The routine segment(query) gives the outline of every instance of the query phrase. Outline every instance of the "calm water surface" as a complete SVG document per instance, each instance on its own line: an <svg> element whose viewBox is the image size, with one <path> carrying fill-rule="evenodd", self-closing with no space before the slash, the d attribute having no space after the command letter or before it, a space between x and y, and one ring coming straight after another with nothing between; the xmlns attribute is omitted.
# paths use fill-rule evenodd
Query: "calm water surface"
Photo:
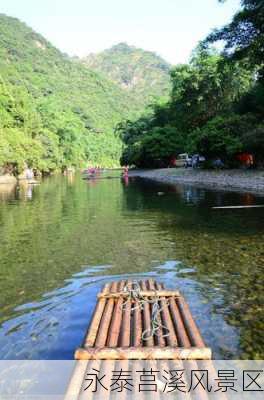
<svg viewBox="0 0 264 400"><path fill-rule="evenodd" d="M33 188L22 187L18 190L0 191L0 359L72 359L74 350L82 341L96 301L96 294L106 281L129 277L136 278L152 277L161 281L169 288L178 288L184 293L207 344L213 348L215 358L264 358L264 298L263 279L264 257L264 209L254 209L215 211L210 208L215 205L264 204L264 199L250 194L229 193L210 191L189 186L167 186L140 179L132 179L126 184L119 179L108 179L95 182L83 181L80 176L70 177L54 177L47 179L39 186Z"/></svg>

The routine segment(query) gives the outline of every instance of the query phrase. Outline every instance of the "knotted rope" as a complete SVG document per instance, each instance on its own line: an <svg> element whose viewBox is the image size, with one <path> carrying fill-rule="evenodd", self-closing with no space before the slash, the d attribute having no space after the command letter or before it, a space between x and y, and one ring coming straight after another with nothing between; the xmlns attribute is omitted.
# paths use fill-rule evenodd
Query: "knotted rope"
<svg viewBox="0 0 264 400"><path fill-rule="evenodd" d="M161 323L161 318L159 318L160 314L164 307L168 305L167 300L163 300L167 303L162 307L159 303L159 296L155 290L156 294L153 300L144 298L141 294L141 289L137 281L132 281L131 287L127 285L123 288L124 293L128 293L128 297L126 301L121 305L123 310L129 302L134 302L135 306L131 307L131 311L136 309L143 310L146 303L147 304L152 305L151 310L151 324L150 329L146 329L142 334L141 337L143 341L147 340L151 337L155 336L164 338L169 336L170 333L168 328Z"/></svg>

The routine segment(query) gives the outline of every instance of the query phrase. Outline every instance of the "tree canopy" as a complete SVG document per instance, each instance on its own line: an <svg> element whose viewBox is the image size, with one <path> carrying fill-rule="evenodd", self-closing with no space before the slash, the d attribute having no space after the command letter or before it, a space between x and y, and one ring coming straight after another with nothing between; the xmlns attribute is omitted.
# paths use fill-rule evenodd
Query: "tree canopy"
<svg viewBox="0 0 264 400"><path fill-rule="evenodd" d="M221 157L227 165L233 165L236 154L240 152L253 152L256 160L260 164L264 162L263 149L264 121L264 83L262 74L263 68L264 41L263 32L264 22L263 17L264 1L241 0L242 9L234 17L232 22L223 28L214 31L195 49L189 63L177 65L171 70L172 89L169 101L158 106L154 106L151 113L144 120L140 119L120 127L120 133L124 143L123 155L121 159L122 163L133 164L139 166L156 166L159 159L159 166L168 165L170 158L182 152L199 153L210 159ZM224 48L222 52L217 51L211 44L220 40L224 42ZM152 145L155 139L156 145Z"/></svg>
<svg viewBox="0 0 264 400"><path fill-rule="evenodd" d="M263 69L264 57L263 59L264 49L264 0L241 0L242 9L237 12L233 18L232 22L220 29L216 29L209 35L205 41L205 43L214 43L217 41L224 41L224 51L225 55L234 59L246 60L249 65L256 66L260 69Z"/></svg>

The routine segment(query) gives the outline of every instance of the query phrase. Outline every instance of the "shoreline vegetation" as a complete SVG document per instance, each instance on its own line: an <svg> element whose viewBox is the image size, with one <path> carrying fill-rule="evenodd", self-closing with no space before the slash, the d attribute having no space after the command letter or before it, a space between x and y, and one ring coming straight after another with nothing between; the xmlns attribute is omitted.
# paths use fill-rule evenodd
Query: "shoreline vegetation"
<svg viewBox="0 0 264 400"><path fill-rule="evenodd" d="M264 163L264 65L263 61L264 43L264 1L246 0L241 0L241 9L234 16L231 22L222 28L215 30L203 40L199 44L193 52L189 63L176 65L170 70L172 89L168 101L153 105L150 113L135 120L122 121L117 130L124 144L121 160L121 165L133 165L138 168L162 168L174 165L174 161L179 154L187 153L192 156L202 156L206 161L206 168L212 167L217 163L231 169L239 168L246 159L256 167L262 168ZM220 41L223 46L222 52L215 47Z"/></svg>
<svg viewBox="0 0 264 400"><path fill-rule="evenodd" d="M213 170L187 169L179 168L177 169L166 168L162 169L138 170L130 171L129 176L132 177L137 177L144 178L163 183L170 184L186 184L203 188L214 189L229 191L252 192L258 194L264 194L264 170L241 170L237 169L223 170Z"/></svg>

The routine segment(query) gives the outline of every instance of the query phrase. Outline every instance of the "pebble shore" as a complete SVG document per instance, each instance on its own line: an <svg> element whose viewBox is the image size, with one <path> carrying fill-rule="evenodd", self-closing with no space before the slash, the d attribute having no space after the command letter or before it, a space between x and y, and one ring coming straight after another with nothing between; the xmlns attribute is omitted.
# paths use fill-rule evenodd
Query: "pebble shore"
<svg viewBox="0 0 264 400"><path fill-rule="evenodd" d="M212 189L231 190L264 194L264 170L209 170L177 168L176 169L166 168L167 169L143 170L134 170L129 173L130 176L135 176L149 179L165 183L178 184L176 183L189 184Z"/></svg>

